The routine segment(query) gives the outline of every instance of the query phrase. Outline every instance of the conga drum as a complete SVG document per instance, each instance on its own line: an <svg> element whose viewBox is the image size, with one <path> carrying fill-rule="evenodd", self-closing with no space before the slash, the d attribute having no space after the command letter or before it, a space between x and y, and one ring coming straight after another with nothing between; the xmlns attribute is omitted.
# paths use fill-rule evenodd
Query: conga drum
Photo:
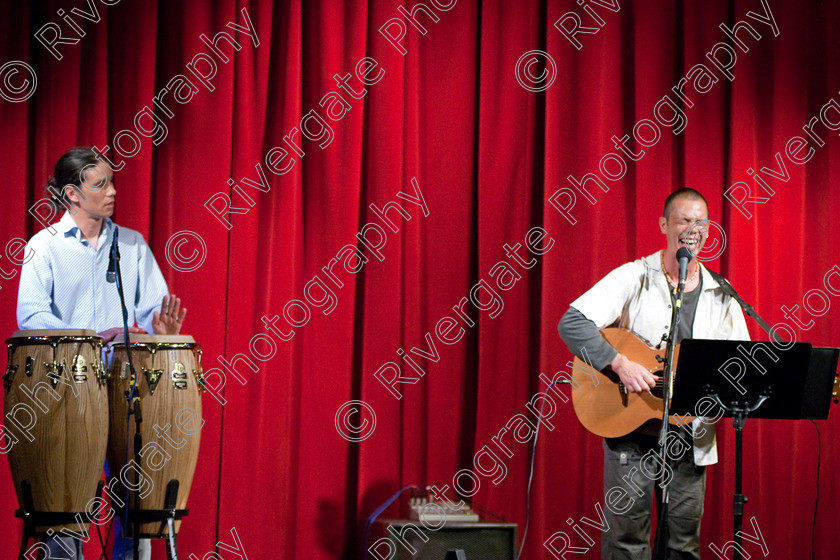
<svg viewBox="0 0 840 560"><path fill-rule="evenodd" d="M142 447L139 469L134 461L134 436L136 429L134 417L128 415L128 395L132 385L131 373L123 337L109 345L107 353L110 420L107 454L110 475L122 477L123 485L113 484L109 488L125 488L125 481L136 487L135 476L140 475L140 512L160 512L166 509L166 491L171 479L179 482L176 509L185 509L196 466L200 440L201 418L201 349L189 335L158 335L130 334L132 361L137 374L136 391L140 399ZM140 513L139 537L163 537L169 534L166 521L160 519L149 521ZM120 498L133 510L135 497L133 490L127 499L123 493ZM127 536L134 536L134 524L132 520L124 530ZM174 525L176 534L181 524L179 519Z"/></svg>
<svg viewBox="0 0 840 560"><path fill-rule="evenodd" d="M8 360L4 381L5 441L1 443L7 452L16 493L21 508L29 513L80 513L85 526L89 526L90 518L86 512L89 502L96 497L97 485L101 479L108 435L108 400L101 360L102 339L92 330L61 329L17 331L7 340ZM49 529L59 533L62 528L79 531L77 522L36 525L34 530L41 534ZM27 508L28 497L23 493L24 482L31 490L32 503Z"/></svg>

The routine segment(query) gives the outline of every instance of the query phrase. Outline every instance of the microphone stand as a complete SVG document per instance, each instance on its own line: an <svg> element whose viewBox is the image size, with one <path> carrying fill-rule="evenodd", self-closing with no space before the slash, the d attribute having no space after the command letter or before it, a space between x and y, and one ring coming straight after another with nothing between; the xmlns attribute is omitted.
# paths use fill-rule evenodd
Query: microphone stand
<svg viewBox="0 0 840 560"><path fill-rule="evenodd" d="M747 402L733 402L730 406L726 406L721 400L717 394L710 395L723 410L732 413L735 432L735 482L733 498L733 527L735 547L733 553L734 560L740 560L742 556L742 526L744 507L748 500L743 493L742 482L743 460L743 430L748 415L762 405L769 396L769 392L765 390L759 397L755 404L751 405ZM747 315L753 318L761 327L775 342L782 343L786 342L760 317L753 307L742 299L731 285L727 279L717 272L706 269L719 284L722 290L736 301Z"/></svg>
<svg viewBox="0 0 840 560"><path fill-rule="evenodd" d="M678 284L677 286L666 347L666 356L663 371L663 406L662 425L659 438L660 452L660 461L663 466L659 484L661 491L661 499L657 513L657 527L654 540L653 560L667 560L669 535L667 524L669 495L668 490L668 478L664 467L667 463L667 437L669 428L670 404L674 372L673 366L675 350L675 342L681 316L681 307L687 274L681 265ZM689 262L693 256L689 251Z"/></svg>
<svg viewBox="0 0 840 560"><path fill-rule="evenodd" d="M775 341L779 343L786 343L781 337L773 331L771 326L754 310L753 306L745 302L734 289L727 279L720 274L707 268L706 269L710 274L719 284L723 292L736 300L736 301L746 314L755 320L764 331Z"/></svg>
<svg viewBox="0 0 840 560"><path fill-rule="evenodd" d="M115 265L117 286L121 304L123 320L125 348L131 373L131 387L126 396L129 404L128 411L129 416L133 414L135 418L134 453L137 470L135 477L134 501L132 509L134 510L133 559L139 560L139 525L140 503L140 467L142 443L141 429L142 417L139 395L137 389L137 375L132 359L128 323L128 313L124 293L120 265L120 257L118 245L118 227L114 225L114 237L112 243L112 248ZM128 507L127 506L123 531L127 531Z"/></svg>

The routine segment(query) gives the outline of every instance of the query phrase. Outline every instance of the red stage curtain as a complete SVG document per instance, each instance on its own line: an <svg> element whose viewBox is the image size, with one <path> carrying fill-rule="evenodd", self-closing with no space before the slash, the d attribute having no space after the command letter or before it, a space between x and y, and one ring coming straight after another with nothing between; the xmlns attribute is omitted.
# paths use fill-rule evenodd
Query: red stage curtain
<svg viewBox="0 0 840 560"><path fill-rule="evenodd" d="M189 308L186 328L204 347L204 368L219 382L223 359L234 363L224 390L204 396L204 424L198 469L180 539L180 554L202 557L236 533L251 558L348 558L356 556L363 519L404 484L452 486L455 473L474 468L474 458L494 437L544 386L538 375L566 371L571 356L557 335L556 323L573 299L615 266L663 247L657 221L665 195L682 185L701 189L728 239L723 256L711 262L770 323L787 322L801 342L838 347L839 303L823 278L840 260L832 224L840 208L838 134L818 122L813 128L823 147L801 129L831 101L823 116L831 128L838 119L840 45L835 32L840 6L820 1L745 0L686 2L570 1L424 1L411 25L400 1L159 1L49 0L35 3L8 3L2 9L0 63L26 61L37 75L37 88L26 102L0 101L0 152L8 186L0 192L6 238L27 238L42 227L27 210L37 202L57 157L72 145L110 145L109 157L119 166L116 222L145 234L171 288ZM745 436L746 529L754 516L774 558L809 558L818 448L815 428L808 422L748 421ZM575 546L587 546L564 520L596 519L595 504L602 502L601 440L580 427L570 406L557 400L558 410L539 436L525 558L552 558L543 543L559 530L569 533ZM524 528L530 443L509 443L511 454L495 475L479 475L474 504ZM729 421L718 424L721 462L709 471L702 536L705 557L730 540L735 438ZM832 558L840 460L837 411L818 424L822 433L820 499L815 533L817 558ZM361 443L347 442L335 428L336 411L350 400L362 400L376 413L375 431ZM7 463L1 461L0 511L10 528L0 539L11 548L21 536ZM0 319L7 333L14 331L17 277L6 253L0 283ZM731 80L705 56L718 43L733 44L719 25L752 24L738 31ZM76 44L55 44L60 60L35 37L53 22L67 39L79 36L60 10L86 34ZM697 64L706 64L713 77L705 94L689 83L682 99L671 89ZM667 94L686 120L653 131L654 109ZM815 153L805 165L794 164L784 152L792 136L804 136ZM740 181L767 201L736 206L723 193ZM749 176L748 169L778 168L782 161L788 180L767 178L772 197ZM151 130L153 98L170 87L154 113L165 128L143 137L134 156L130 131ZM639 124L635 164L613 144ZM7 96L29 76L22 65L5 68ZM179 252L205 261L193 271L166 246L183 239ZM225 30L241 49L221 39L217 53L203 41ZM384 387L396 367L417 382ZM585 184L593 200L571 186L592 172L602 180ZM570 11L588 31L567 38ZM214 215L224 202L227 194L236 213ZM768 5L779 32L760 20ZM781 308L798 305L799 327ZM195 83L195 91L171 80L180 74ZM404 500L384 515L406 514ZM752 336L767 338L750 320ZM484 309L463 301L472 294ZM85 551L97 554L94 536ZM597 529L583 528L597 542Z"/></svg>

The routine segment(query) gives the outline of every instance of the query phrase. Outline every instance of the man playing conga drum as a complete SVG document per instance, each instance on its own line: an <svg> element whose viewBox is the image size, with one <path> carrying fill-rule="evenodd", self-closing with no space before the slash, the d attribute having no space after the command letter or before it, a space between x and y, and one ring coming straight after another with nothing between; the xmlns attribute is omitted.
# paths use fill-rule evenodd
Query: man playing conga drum
<svg viewBox="0 0 840 560"><path fill-rule="evenodd" d="M117 286L106 281L115 226L111 219L115 205L114 172L99 154L88 148L73 148L60 157L47 187L56 210L66 209L58 223L37 233L29 242L24 254L33 256L22 267L17 306L17 321L20 329L93 329L108 343L123 330L123 317ZM179 334L186 313L178 297L169 294L164 278L148 246L140 233L120 226L118 236L121 276L127 308L130 333ZM75 552L71 559L82 558L80 541L65 537L59 544L54 538L49 544L53 558L67 558L67 548ZM118 534L115 540L114 559L131 558L130 541ZM141 542L141 558L150 558L149 540Z"/></svg>

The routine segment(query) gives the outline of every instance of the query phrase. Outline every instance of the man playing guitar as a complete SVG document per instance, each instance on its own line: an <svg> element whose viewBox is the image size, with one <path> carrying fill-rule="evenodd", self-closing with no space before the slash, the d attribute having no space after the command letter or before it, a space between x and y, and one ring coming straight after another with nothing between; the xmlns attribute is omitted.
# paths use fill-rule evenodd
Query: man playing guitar
<svg viewBox="0 0 840 560"><path fill-rule="evenodd" d="M599 330L611 326L627 329L652 346L667 339L679 268L675 253L683 246L698 254L707 238L707 229L702 226L708 218L708 206L703 196L696 190L685 188L674 192L666 198L659 226L667 241L664 250L616 268L573 302L559 323L560 335L573 354L586 359L597 370L608 369L628 393L649 393L662 380L650 369L633 360L609 343ZM651 506L656 482L640 472L639 465L642 457L651 450L657 450L660 420L650 420L637 427L629 427L625 436L604 438L604 490L622 486L635 500L619 515L607 507L604 511L610 528L602 535L602 559L650 559ZM717 457L713 426L702 426L702 418L690 424L671 428L694 449L672 465L673 477L669 486L669 558L700 558L699 534L705 487L705 466L716 463ZM674 343L686 338L745 340L749 338L744 316L737 302L723 292L718 283L695 258L688 266L679 327Z"/></svg>

